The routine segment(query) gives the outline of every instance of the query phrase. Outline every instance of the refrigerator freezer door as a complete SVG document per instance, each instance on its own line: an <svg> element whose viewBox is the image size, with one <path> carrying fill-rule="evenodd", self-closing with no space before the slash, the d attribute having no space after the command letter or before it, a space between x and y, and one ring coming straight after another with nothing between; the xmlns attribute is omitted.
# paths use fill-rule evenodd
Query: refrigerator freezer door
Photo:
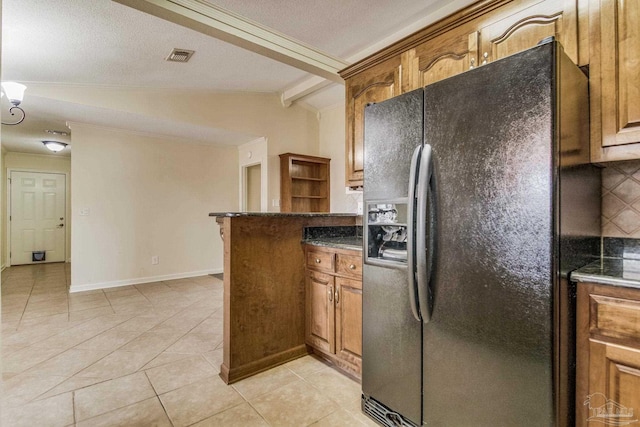
<svg viewBox="0 0 640 427"><path fill-rule="evenodd" d="M365 398L372 398L392 411L397 412L417 425L421 425L422 406L421 371L422 343L422 323L414 318L410 304L411 292L407 284L407 267L387 268L365 262L363 270L363 331L362 388ZM365 108L365 164L364 191L365 207L372 200L406 200L409 196L411 159L416 147L422 145L423 91L419 90ZM384 421L394 426L392 419Z"/></svg>
<svg viewBox="0 0 640 427"><path fill-rule="evenodd" d="M556 143L555 106L555 44L547 44L425 87L425 143L432 146L436 184L437 235L432 290L434 295L431 321L424 325L424 401L424 424L431 426L470 425L511 425L548 426L554 424L553 347L553 287L557 279L554 272L557 243L554 231Z"/></svg>

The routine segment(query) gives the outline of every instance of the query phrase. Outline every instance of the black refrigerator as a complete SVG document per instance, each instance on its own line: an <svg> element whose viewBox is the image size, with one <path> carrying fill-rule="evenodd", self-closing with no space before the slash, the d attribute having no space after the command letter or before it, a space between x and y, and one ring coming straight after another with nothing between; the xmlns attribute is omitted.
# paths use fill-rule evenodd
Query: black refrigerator
<svg viewBox="0 0 640 427"><path fill-rule="evenodd" d="M365 128L363 319L362 411L384 426L564 426L573 424L575 394L575 290L568 279L571 271L600 256L600 172L589 160L589 145L587 76L564 54L560 45L552 40L520 53L365 108Z"/></svg>

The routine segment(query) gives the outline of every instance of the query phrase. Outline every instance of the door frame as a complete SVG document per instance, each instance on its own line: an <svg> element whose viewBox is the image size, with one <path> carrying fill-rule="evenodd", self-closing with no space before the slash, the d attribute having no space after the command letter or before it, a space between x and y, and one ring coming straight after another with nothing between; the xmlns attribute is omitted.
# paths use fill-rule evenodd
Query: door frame
<svg viewBox="0 0 640 427"><path fill-rule="evenodd" d="M240 178L241 183L240 188L240 211L245 212L247 208L247 185L248 181L247 177L249 168L258 165L260 165L261 176L260 181L261 186L260 193L260 212L267 212L267 201L265 187L263 183L264 179L264 170L265 166L261 158L261 160L253 163L249 163L241 165Z"/></svg>
<svg viewBox="0 0 640 427"><path fill-rule="evenodd" d="M268 197L268 169L269 165L268 158L267 139L262 137L252 141L238 146L239 162L239 195L238 204L241 212L246 211L246 200L247 168L259 164L261 168L261 207L260 212L266 212L269 210Z"/></svg>
<svg viewBox="0 0 640 427"><path fill-rule="evenodd" d="M7 190L6 197L6 210L5 214L7 219L6 224L6 242L1 252L5 254L7 261L5 267L12 267L10 252L11 254L11 243L12 239L11 230L11 197L12 193L11 178L12 172L42 173L49 174L57 174L65 176L65 229L64 248L65 258L65 262L70 262L69 253L70 255L70 234L71 230L70 201L70 173L65 171L45 170L38 170L23 168L7 168L6 185Z"/></svg>

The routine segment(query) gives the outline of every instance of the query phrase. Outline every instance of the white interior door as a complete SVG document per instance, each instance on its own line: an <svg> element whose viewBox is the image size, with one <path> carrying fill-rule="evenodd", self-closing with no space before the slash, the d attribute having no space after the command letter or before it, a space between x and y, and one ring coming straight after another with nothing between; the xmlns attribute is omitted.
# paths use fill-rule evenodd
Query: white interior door
<svg viewBox="0 0 640 427"><path fill-rule="evenodd" d="M11 171L11 214L10 218L11 226L11 265L28 264L47 262L61 262L65 260L65 229L66 183L64 174ZM33 261L32 254L37 251L45 251L45 261Z"/></svg>

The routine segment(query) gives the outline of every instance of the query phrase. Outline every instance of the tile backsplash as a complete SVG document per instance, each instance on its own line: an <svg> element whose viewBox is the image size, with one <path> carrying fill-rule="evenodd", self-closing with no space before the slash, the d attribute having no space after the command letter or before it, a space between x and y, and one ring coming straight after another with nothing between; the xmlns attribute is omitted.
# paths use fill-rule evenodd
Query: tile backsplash
<svg viewBox="0 0 640 427"><path fill-rule="evenodd" d="M607 237L640 238L640 160L610 163L602 170L602 236Z"/></svg>

